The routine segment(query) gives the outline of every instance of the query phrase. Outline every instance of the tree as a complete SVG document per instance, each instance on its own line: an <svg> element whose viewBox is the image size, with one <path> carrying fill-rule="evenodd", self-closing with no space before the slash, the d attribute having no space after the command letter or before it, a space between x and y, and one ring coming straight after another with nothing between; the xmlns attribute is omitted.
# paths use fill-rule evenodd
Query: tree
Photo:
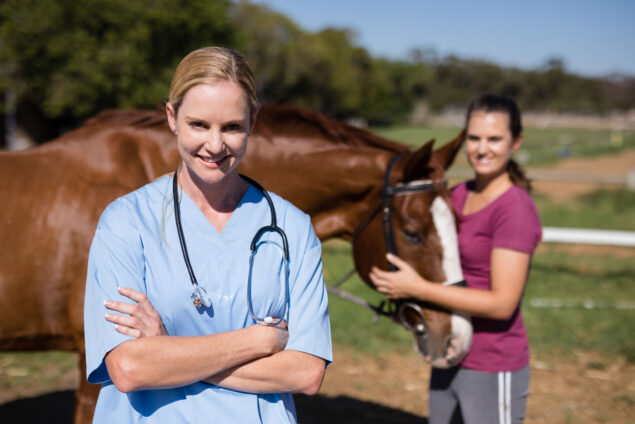
<svg viewBox="0 0 635 424"><path fill-rule="evenodd" d="M6 0L0 7L0 61L5 64L5 72L0 73L3 85L11 84L21 102L26 101L38 106L49 119L62 118L81 119L105 108L142 107L154 107L167 97L171 77L178 61L191 50L207 45L232 45L235 41L235 29L226 15L231 3L227 0L83 0L75 1L37 0Z"/></svg>

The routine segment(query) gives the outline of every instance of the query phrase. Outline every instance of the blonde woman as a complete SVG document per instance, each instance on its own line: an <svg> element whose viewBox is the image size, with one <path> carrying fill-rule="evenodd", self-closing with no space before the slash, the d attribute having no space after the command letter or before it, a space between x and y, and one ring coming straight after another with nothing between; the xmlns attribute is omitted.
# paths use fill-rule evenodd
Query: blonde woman
<svg viewBox="0 0 635 424"><path fill-rule="evenodd" d="M292 423L297 421L291 393L313 394L319 390L327 364L332 360L327 297L322 275L321 248L308 216L281 198L238 174L238 166L244 155L257 110L254 78L247 62L239 52L211 46L194 51L182 60L175 72L166 109L169 124L174 133L181 161L176 173L167 175L109 204L100 219L90 252L85 303L85 323L88 382L102 385L93 422L122 423L145 422ZM255 262L250 265L250 246L257 232ZM277 230L258 231L271 225L274 214L277 218Z"/></svg>

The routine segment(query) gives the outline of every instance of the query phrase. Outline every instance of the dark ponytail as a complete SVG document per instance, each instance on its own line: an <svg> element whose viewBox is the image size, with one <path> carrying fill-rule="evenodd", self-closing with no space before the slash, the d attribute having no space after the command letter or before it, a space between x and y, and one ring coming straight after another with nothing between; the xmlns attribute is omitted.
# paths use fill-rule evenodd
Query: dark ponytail
<svg viewBox="0 0 635 424"><path fill-rule="evenodd" d="M513 140L516 140L522 133L521 113L515 101L511 98L507 96L491 94L485 94L478 97L469 104L466 115L466 129L472 113L476 111L491 112L499 112L507 114L509 118L509 127ZM507 171L513 184L522 188L529 192L531 191L531 183L522 167L514 160L511 158L507 165Z"/></svg>
<svg viewBox="0 0 635 424"><path fill-rule="evenodd" d="M507 171L511 180L513 184L518 186L522 188L529 193L531 192L532 188L531 181L526 175L525 171L514 159L510 159L507 165Z"/></svg>

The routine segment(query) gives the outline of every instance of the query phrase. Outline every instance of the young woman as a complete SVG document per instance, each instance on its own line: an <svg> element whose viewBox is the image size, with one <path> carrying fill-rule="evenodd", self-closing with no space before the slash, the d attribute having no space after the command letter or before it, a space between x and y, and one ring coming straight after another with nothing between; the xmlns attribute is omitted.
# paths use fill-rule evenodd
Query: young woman
<svg viewBox="0 0 635 424"><path fill-rule="evenodd" d="M237 173L256 116L257 102L252 72L241 53L213 46L192 52L177 66L166 108L168 122L175 135L181 162L174 175L167 175L111 203L101 217L90 252L85 303L85 332L88 382L102 385L93 422L147 422L290 423L297 422L291 392L311 394L318 392L327 365L332 359L326 292L322 276L321 249L308 216L275 194L268 193ZM270 226L275 213L278 230L260 228ZM256 247L251 263L251 246Z"/></svg>
<svg viewBox="0 0 635 424"><path fill-rule="evenodd" d="M521 299L528 276L531 257L541 237L541 227L537 211L529 193L531 185L511 156L523 143L520 110L511 98L494 95L482 95L469 105L466 120L466 148L468 160L475 173L475 179L452 188L452 202L459 221L458 236L462 271L468 284L467 288L444 286L426 280L398 257L389 254L388 260L400 269L392 273L374 268L370 275L378 289L390 298L417 298L471 315L474 328L472 349L458 367L447 370L433 368L430 386L430 424L448 423L457 415L461 415L464 423L521 423L524 418L529 385L529 353L527 337L520 309Z"/></svg>

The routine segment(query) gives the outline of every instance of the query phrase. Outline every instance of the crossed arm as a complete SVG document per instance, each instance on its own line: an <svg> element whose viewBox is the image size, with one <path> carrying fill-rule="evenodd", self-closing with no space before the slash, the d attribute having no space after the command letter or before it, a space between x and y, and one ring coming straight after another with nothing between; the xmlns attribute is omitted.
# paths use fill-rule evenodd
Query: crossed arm
<svg viewBox="0 0 635 424"><path fill-rule="evenodd" d="M283 350L289 337L286 322L276 327L256 325L233 331L215 334L189 337L168 336L160 317L144 294L128 288L119 288L120 293L136 302L135 304L107 301L106 308L123 314L107 314L106 319L114 323L117 331L136 338L120 344L107 354L105 360L111 380L120 391L127 392L144 389L176 387L202 381L227 388L254 393L298 392L308 394L316 394L321 384L325 370L325 360L300 351Z"/></svg>

